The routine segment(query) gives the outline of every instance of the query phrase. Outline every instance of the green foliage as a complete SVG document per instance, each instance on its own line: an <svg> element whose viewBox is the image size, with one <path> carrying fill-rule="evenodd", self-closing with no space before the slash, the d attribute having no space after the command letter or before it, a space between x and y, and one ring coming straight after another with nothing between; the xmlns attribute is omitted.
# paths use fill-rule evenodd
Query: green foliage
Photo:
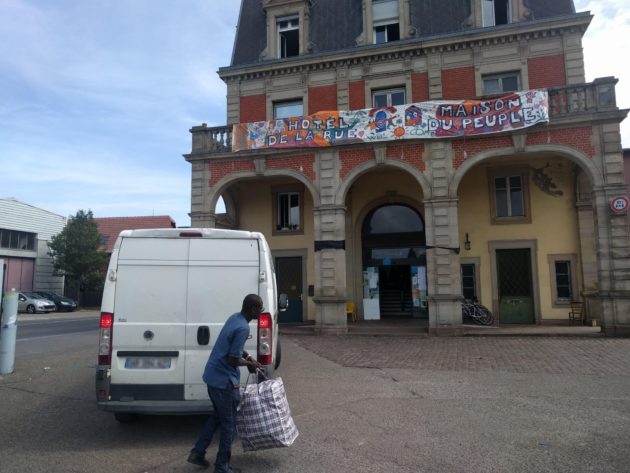
<svg viewBox="0 0 630 473"><path fill-rule="evenodd" d="M104 266L108 257L106 253L98 251L100 244L100 237L97 225L93 218L92 211L79 210L74 217L70 217L64 229L58 234L54 236L48 244L50 255L52 259L55 274L62 275L78 284L81 289L85 290L97 288L102 282L103 276L100 271Z"/></svg>

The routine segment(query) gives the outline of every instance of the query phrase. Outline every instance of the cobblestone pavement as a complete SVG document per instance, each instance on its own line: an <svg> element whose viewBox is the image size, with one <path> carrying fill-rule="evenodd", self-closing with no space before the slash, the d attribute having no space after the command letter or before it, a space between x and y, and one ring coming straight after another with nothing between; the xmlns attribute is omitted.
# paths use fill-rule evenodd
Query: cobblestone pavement
<svg viewBox="0 0 630 473"><path fill-rule="evenodd" d="M337 337L308 336L292 335L291 339L300 346L326 359L345 367L384 368L401 368L452 371L501 371L521 373L574 374L590 375L608 374L629 376L630 372L630 339L546 337L542 338L522 337L426 338L341 336Z"/></svg>

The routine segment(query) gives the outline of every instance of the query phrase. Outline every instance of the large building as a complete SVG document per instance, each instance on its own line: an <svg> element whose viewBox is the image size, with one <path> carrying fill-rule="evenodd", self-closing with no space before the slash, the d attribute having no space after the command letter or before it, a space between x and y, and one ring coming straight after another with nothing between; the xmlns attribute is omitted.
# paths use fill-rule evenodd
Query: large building
<svg viewBox="0 0 630 473"><path fill-rule="evenodd" d="M66 218L48 211L19 201L13 198L0 198L0 259L4 260L5 265L2 292L13 289L24 291L41 290L63 293L64 287L64 277L54 275L51 258L48 254L48 242L65 227Z"/></svg>
<svg viewBox="0 0 630 473"><path fill-rule="evenodd" d="M619 125L628 112L616 106L615 78L605 77L586 84L582 40L592 18L589 12L576 12L571 0L261 0L242 0L231 64L218 71L227 88L227 125L211 127L204 124L192 128L192 151L184 157L192 164L192 226L261 230L266 236L274 254L280 291L290 294L290 308L281 321L314 322L318 333L343 333L347 330L346 301L356 302L358 319L426 318L430 334L457 334L462 332L461 300L475 298L492 310L497 324L530 323L567 319L571 300L584 300L587 319L598 319L607 335L630 334L630 249L623 197L626 191ZM215 211L222 197L226 212Z"/></svg>

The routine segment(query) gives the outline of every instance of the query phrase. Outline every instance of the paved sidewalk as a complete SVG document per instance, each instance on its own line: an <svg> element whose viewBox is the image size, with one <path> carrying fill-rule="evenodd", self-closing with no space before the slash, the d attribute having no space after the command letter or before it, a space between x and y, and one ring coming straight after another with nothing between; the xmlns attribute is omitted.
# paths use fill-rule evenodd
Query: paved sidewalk
<svg viewBox="0 0 630 473"><path fill-rule="evenodd" d="M606 374L628 376L630 372L630 339L551 337L465 337L439 338L346 336L334 337L300 336L294 334L291 339L305 349L344 367L369 368L395 368L449 371L500 371L518 373L535 373L589 375Z"/></svg>

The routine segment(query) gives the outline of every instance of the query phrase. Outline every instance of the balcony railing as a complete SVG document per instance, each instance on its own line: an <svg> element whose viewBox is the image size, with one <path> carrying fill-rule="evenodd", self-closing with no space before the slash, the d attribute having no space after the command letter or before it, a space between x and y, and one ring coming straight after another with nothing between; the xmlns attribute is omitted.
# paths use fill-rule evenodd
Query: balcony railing
<svg viewBox="0 0 630 473"><path fill-rule="evenodd" d="M615 91L615 85L618 81L613 77L604 77L589 83L558 87L548 89L549 95L549 108L550 120L568 118L577 118L581 115L608 112L617 110ZM232 126L209 127L205 124L191 128L192 138L192 154L223 154L231 152L232 134Z"/></svg>

